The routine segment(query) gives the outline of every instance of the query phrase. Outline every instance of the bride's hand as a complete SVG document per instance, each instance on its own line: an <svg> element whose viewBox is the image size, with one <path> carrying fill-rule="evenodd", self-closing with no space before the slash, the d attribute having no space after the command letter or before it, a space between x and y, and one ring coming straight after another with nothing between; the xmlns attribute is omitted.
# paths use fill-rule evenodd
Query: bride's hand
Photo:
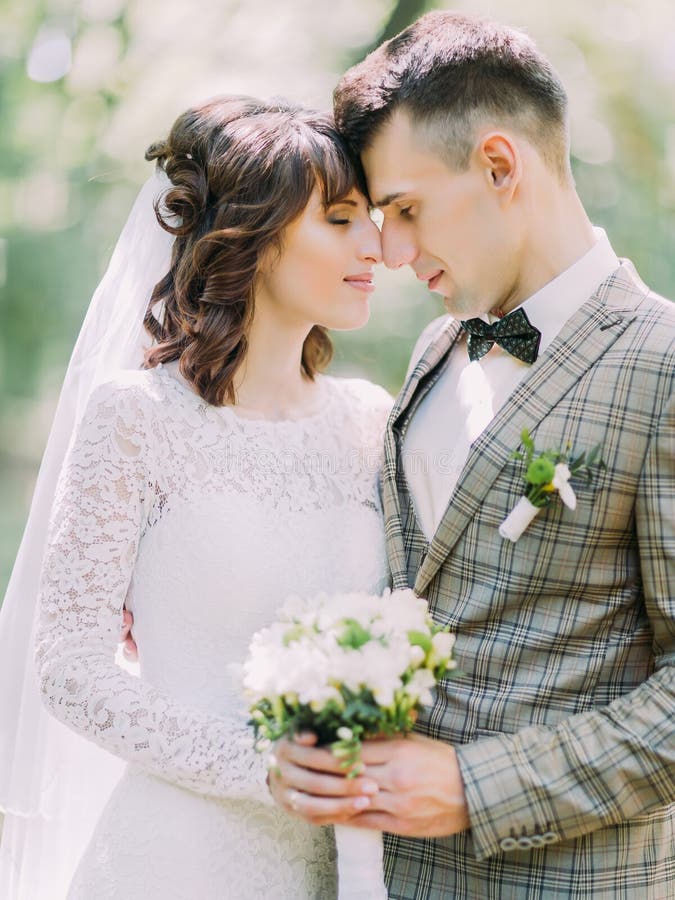
<svg viewBox="0 0 675 900"><path fill-rule="evenodd" d="M121 633L120 640L123 644L123 653L126 659L133 662L138 661L138 649L131 632L133 625L133 616L128 610L123 609L123 624L121 628Z"/></svg>
<svg viewBox="0 0 675 900"><path fill-rule="evenodd" d="M284 738L276 743L269 764L268 785L271 793L277 804L288 811L318 825L347 821L370 807L372 796L379 790L375 780L360 777L346 778L338 760L329 749L315 748L315 735L303 734L295 737L292 741Z"/></svg>

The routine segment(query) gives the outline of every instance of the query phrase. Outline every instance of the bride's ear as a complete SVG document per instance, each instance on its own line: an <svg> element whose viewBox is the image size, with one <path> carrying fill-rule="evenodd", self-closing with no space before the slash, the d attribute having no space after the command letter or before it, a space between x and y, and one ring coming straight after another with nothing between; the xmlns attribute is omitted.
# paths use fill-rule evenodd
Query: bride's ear
<svg viewBox="0 0 675 900"><path fill-rule="evenodd" d="M270 244L259 254L256 266L255 279L256 283L268 276L273 272L277 265L281 256L281 249L274 244Z"/></svg>
<svg viewBox="0 0 675 900"><path fill-rule="evenodd" d="M517 142L507 133L499 131L493 131L482 135L475 149L476 162L483 173L489 185L499 196L500 201L507 203L511 201L522 176L522 157Z"/></svg>

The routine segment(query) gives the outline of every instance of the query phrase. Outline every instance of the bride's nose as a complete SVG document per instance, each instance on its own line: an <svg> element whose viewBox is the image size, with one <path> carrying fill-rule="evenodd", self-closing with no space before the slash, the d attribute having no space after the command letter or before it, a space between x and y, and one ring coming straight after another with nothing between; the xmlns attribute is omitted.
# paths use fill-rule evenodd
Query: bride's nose
<svg viewBox="0 0 675 900"><path fill-rule="evenodd" d="M364 232L359 250L359 259L376 264L382 263L382 248L380 231L374 222L369 222L367 227Z"/></svg>

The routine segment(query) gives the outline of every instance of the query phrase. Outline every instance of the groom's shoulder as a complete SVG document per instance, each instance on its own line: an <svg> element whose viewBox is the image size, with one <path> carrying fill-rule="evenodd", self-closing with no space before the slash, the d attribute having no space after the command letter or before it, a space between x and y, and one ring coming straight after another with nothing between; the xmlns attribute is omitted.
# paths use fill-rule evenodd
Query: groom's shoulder
<svg viewBox="0 0 675 900"><path fill-rule="evenodd" d="M406 376L407 378L426 351L441 333L455 321L452 316L446 314L432 320L423 330L415 344L411 355Z"/></svg>
<svg viewBox="0 0 675 900"><path fill-rule="evenodd" d="M652 290L643 282L630 260L622 260L620 267L607 282L605 300L607 307L630 317L632 327L627 330L627 339L634 347L668 356L675 352L675 303L661 296Z"/></svg>
<svg viewBox="0 0 675 900"><path fill-rule="evenodd" d="M416 345L423 345L425 350L443 330L454 322L454 318L448 314L444 314L434 319L424 328L419 337Z"/></svg>

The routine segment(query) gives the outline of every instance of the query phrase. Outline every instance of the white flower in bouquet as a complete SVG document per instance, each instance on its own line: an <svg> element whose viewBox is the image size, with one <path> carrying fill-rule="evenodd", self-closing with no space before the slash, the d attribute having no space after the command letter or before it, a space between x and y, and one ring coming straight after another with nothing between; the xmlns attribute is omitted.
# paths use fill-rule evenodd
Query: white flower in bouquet
<svg viewBox="0 0 675 900"><path fill-rule="evenodd" d="M432 703L432 695L431 690L435 685L435 680L433 672L427 669L418 669L413 675L410 681L406 687L406 694L414 701L426 705Z"/></svg>
<svg viewBox="0 0 675 900"><path fill-rule="evenodd" d="M420 704L431 702L431 689L455 666L452 656L454 637L431 620L426 601L410 591L386 591L382 597L366 594L319 595L311 601L291 596L281 608L278 621L254 635L244 667L244 687L249 700L257 739L273 739L308 728L316 732L320 742L340 751L346 769L351 768L358 758L362 738L405 733L412 728ZM346 741L337 731L348 728L352 736Z"/></svg>

